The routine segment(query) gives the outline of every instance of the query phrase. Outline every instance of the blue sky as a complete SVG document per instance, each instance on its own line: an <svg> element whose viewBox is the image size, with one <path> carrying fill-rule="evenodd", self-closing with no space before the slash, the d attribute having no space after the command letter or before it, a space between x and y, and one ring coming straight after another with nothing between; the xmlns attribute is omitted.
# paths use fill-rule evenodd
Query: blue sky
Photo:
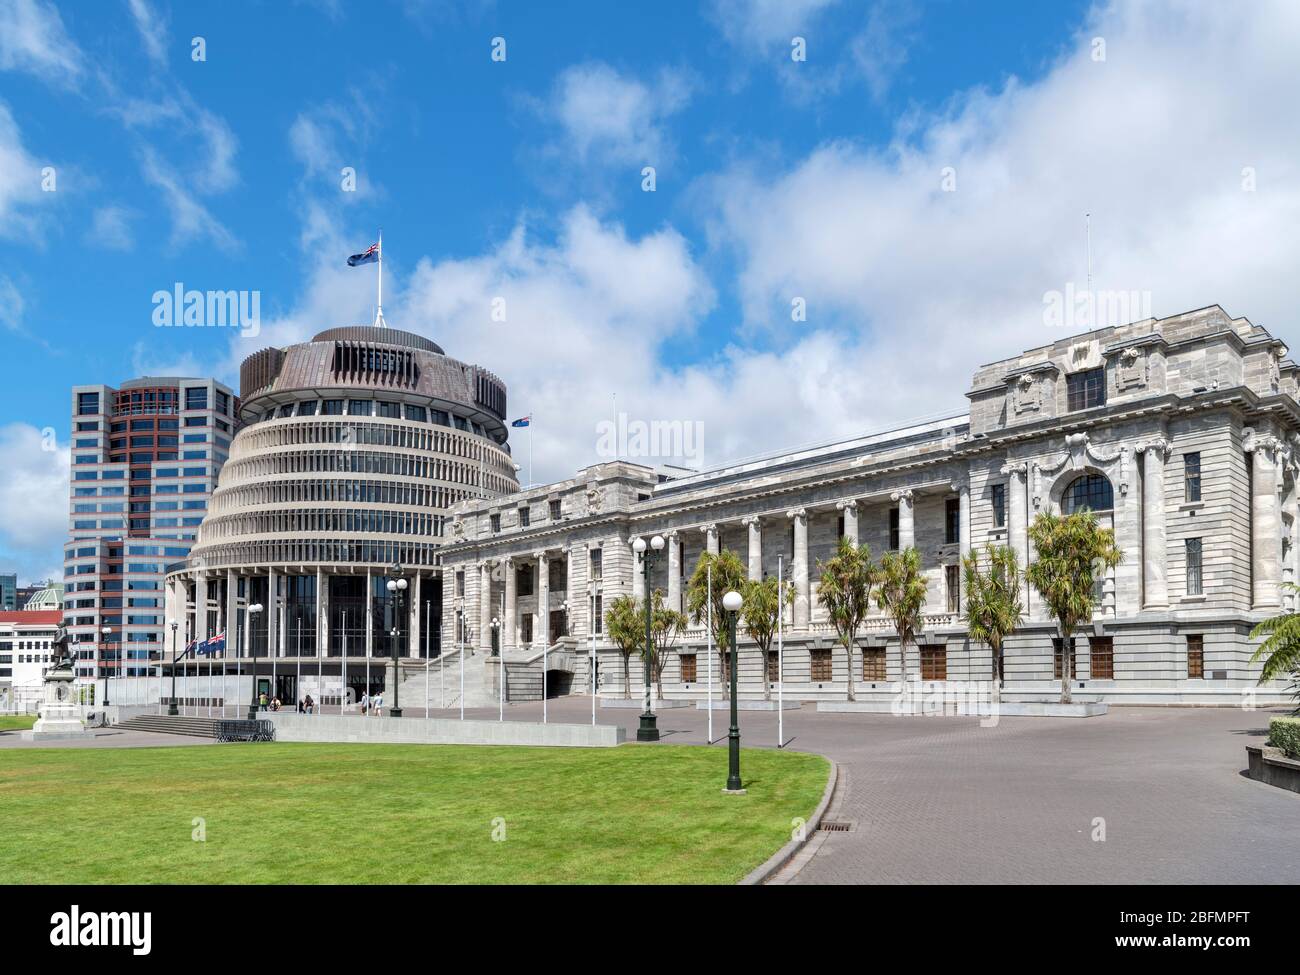
<svg viewBox="0 0 1300 975"><path fill-rule="evenodd" d="M245 354L372 316L374 271L344 265L384 227L386 318L502 375L515 413L535 413L536 480L562 477L595 459L596 425L617 403L633 417L702 423L706 464L960 408L975 366L1043 341L1042 295L1083 278L1083 215L1092 211L1095 280L1148 295L1155 316L1216 302L1286 336L1297 210L1295 123L1295 5L1263 3L1234 14L1215 5L728 0L700 3L205 2L0 0L0 322L7 348L0 391L0 460L14 473L0 498L0 564L30 575L56 566L66 508L66 458L39 445L48 428L66 445L69 385L175 372L214 374L233 385ZM155 329L151 295L174 287L260 291L262 324L256 339L218 328ZM508 321L490 320L492 298L507 300ZM356 192L342 190L342 167L356 169ZM807 60L790 59L794 37L806 39ZM656 168L655 192L642 189L642 167ZM807 321L791 321L793 299L807 302ZM193 37L205 41L206 61L192 60ZM44 168L54 167L55 191L41 190ZM505 38L505 61L491 59L495 37Z"/></svg>

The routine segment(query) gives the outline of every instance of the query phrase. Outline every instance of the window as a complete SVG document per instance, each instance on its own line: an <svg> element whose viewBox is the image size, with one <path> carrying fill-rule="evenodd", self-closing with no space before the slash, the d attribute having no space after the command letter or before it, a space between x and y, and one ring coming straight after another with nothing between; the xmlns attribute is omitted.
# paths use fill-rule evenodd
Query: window
<svg viewBox="0 0 1300 975"><path fill-rule="evenodd" d="M947 596L947 613L960 613L960 566L954 564L944 566Z"/></svg>
<svg viewBox="0 0 1300 975"><path fill-rule="evenodd" d="M1074 480L1067 488L1062 498L1061 506L1064 514L1070 514L1085 509L1096 512L1113 510L1113 490L1107 478L1099 474L1085 474Z"/></svg>
<svg viewBox="0 0 1300 975"><path fill-rule="evenodd" d="M520 639L522 644L527 645L532 643L533 639L533 617L531 613L526 613L522 616L520 628Z"/></svg>
<svg viewBox="0 0 1300 975"><path fill-rule="evenodd" d="M590 576L593 581L602 580L602 549L598 548L593 548L590 552Z"/></svg>
<svg viewBox="0 0 1300 975"><path fill-rule="evenodd" d="M778 652L774 650L768 650L766 658L766 678L769 683L775 683L780 681L781 673L781 666Z"/></svg>
<svg viewBox="0 0 1300 975"><path fill-rule="evenodd" d="M1205 679L1204 663L1203 635L1199 634L1188 634L1187 639L1187 676L1191 679Z"/></svg>
<svg viewBox="0 0 1300 975"><path fill-rule="evenodd" d="M401 418L401 404L393 402L383 401L377 402L377 416L384 418L393 418L397 419Z"/></svg>
<svg viewBox="0 0 1300 975"><path fill-rule="evenodd" d="M828 682L832 680L832 651L828 648L814 648L810 650L811 681L816 682Z"/></svg>
<svg viewBox="0 0 1300 975"><path fill-rule="evenodd" d="M185 398L186 402L185 409L190 410L199 410L206 409L208 405L208 392L206 388L200 387L194 387L185 389Z"/></svg>
<svg viewBox="0 0 1300 975"><path fill-rule="evenodd" d="M886 670L886 652L884 647L869 647L862 650L862 680L867 681L887 681Z"/></svg>
<svg viewBox="0 0 1300 975"><path fill-rule="evenodd" d="M497 533L500 532L501 524L501 517L499 513L494 513L490 515L490 528L493 533Z"/></svg>
<svg viewBox="0 0 1300 975"><path fill-rule="evenodd" d="M558 521L561 517L561 499L552 499L549 503L549 518L553 521Z"/></svg>
<svg viewBox="0 0 1300 975"><path fill-rule="evenodd" d="M595 614L595 623L594 632L598 635L602 634L603 630L603 594L597 593L594 598Z"/></svg>
<svg viewBox="0 0 1300 975"><path fill-rule="evenodd" d="M456 572L455 579L455 595L462 598L465 594L465 574L463 570Z"/></svg>
<svg viewBox="0 0 1300 975"><path fill-rule="evenodd" d="M1113 670L1113 637L1092 637L1089 642L1090 652L1090 678L1095 679L1112 679L1114 675Z"/></svg>
<svg viewBox="0 0 1300 975"><path fill-rule="evenodd" d="M950 498L945 500L945 542L949 544L958 543L960 536L960 502L958 498Z"/></svg>
<svg viewBox="0 0 1300 975"><path fill-rule="evenodd" d="M426 407L407 404L404 408L405 412L405 418L410 421L427 422L427 412Z"/></svg>
<svg viewBox="0 0 1300 975"><path fill-rule="evenodd" d="M348 406L348 415L353 416L370 416L372 413L372 402L367 400L350 400Z"/></svg>
<svg viewBox="0 0 1300 975"><path fill-rule="evenodd" d="M920 647L921 667L921 676L923 680L946 680L946 645L925 645Z"/></svg>
<svg viewBox="0 0 1300 975"><path fill-rule="evenodd" d="M1064 652L1060 638L1053 638L1053 673L1054 679L1060 680L1062 676L1062 663ZM1075 650L1072 642L1069 653L1070 658L1069 665L1069 673L1070 679L1074 679L1076 675L1076 669Z"/></svg>
<svg viewBox="0 0 1300 975"><path fill-rule="evenodd" d="M694 654L687 654L685 655L679 655L681 670L681 683L695 683L697 678L696 658Z"/></svg>
<svg viewBox="0 0 1300 975"><path fill-rule="evenodd" d="M899 508L891 508L889 511L889 548L892 550L898 550L900 541L899 518Z"/></svg>
<svg viewBox="0 0 1300 975"><path fill-rule="evenodd" d="M518 509L519 527L529 527L530 523L530 508L527 506L522 506Z"/></svg>
<svg viewBox="0 0 1300 975"><path fill-rule="evenodd" d="M532 565L525 565L516 568L516 593L517 597L521 597L532 596L534 591L534 569Z"/></svg>
<svg viewBox="0 0 1300 975"><path fill-rule="evenodd" d="M1071 412L1104 405L1106 401L1106 384L1104 367L1077 373L1067 376L1067 409Z"/></svg>
<svg viewBox="0 0 1300 975"><path fill-rule="evenodd" d="M322 401L321 406L321 411L322 415L342 415L344 401L340 399L327 399Z"/></svg>
<svg viewBox="0 0 1300 975"><path fill-rule="evenodd" d="M1183 455L1184 468L1185 502L1201 502L1201 479L1200 452L1191 452ZM1148 451L1147 456L1152 457L1152 453Z"/></svg>
<svg viewBox="0 0 1300 975"><path fill-rule="evenodd" d="M99 413L99 394L96 392L92 393L78 393L78 415L93 415Z"/></svg>
<svg viewBox="0 0 1300 975"><path fill-rule="evenodd" d="M1186 595L1201 595L1203 591L1202 562L1202 538L1187 538L1185 542L1186 574Z"/></svg>
<svg viewBox="0 0 1300 975"><path fill-rule="evenodd" d="M994 526L1000 528L1006 526L1006 484L999 483L991 485L991 497L994 519Z"/></svg>

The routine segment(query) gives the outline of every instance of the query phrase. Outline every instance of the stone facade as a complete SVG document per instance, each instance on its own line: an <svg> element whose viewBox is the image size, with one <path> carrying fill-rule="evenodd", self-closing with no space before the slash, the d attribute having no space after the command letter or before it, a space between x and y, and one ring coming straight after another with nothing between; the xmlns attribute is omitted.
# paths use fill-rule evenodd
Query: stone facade
<svg viewBox="0 0 1300 975"><path fill-rule="evenodd" d="M1257 688L1249 631L1260 619L1296 604L1284 584L1296 580L1300 433L1297 369L1280 340L1215 306L1160 320L1147 320L1065 338L979 368L968 392L969 412L819 448L676 478L626 460L595 465L564 481L502 497L456 504L440 570L451 590L442 601L444 639L531 660L545 647L595 644L602 694L622 695L621 660L591 621L618 595L646 591L630 542L659 533L668 543L649 583L682 609L687 580L703 550L732 549L755 577L781 572L795 584L796 598L786 617L782 666L786 694L803 699L842 699L850 672L859 696L885 695L902 672L896 635L883 617L868 618L850 663L816 599L817 566L831 555L841 534L870 544L873 552L916 546L929 587L922 644L930 679L989 680L992 664L988 648L968 639L961 614L960 558L989 543L1011 545L1024 565L1033 559L1026 528L1038 514L1088 504L1115 533L1124 560L1101 580L1092 630L1076 638L1074 698L1119 703L1235 704L1281 700L1283 686ZM1007 696L1055 695L1054 628L1036 592L1026 589L1024 624L1006 647ZM710 666L702 620L686 631L665 674L665 695L702 695ZM744 696L764 693L764 661L742 639L740 677ZM888 679L864 679L862 650L884 648ZM696 657L695 682L683 682L684 657ZM573 685L591 680L580 653Z"/></svg>

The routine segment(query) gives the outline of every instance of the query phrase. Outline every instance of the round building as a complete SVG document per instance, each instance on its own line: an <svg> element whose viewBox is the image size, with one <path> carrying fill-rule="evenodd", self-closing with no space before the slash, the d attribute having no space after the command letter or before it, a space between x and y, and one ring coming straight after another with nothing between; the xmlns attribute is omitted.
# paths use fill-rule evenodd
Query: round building
<svg viewBox="0 0 1300 975"><path fill-rule="evenodd" d="M341 674L355 694L384 685L383 661L396 651L414 667L441 651L442 588L438 552L448 528L450 506L465 500L493 498L519 490L507 439L505 384L485 369L450 358L430 339L396 329L359 326L328 329L307 342L281 349L267 348L248 357L241 365L239 427L189 558L168 568L167 619L178 624L167 636L166 661L196 642L225 634L225 668L231 673L257 655L262 684L287 701L298 699L298 673L332 673L333 679L314 686L341 692ZM388 580L404 579L405 586L391 591Z"/></svg>

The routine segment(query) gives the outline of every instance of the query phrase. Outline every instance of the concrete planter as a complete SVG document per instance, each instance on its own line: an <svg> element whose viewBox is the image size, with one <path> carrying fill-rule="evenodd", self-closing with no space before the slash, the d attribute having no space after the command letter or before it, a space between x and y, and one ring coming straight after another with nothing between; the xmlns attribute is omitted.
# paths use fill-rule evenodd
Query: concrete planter
<svg viewBox="0 0 1300 975"><path fill-rule="evenodd" d="M1279 749L1268 746L1258 746L1248 745L1246 748L1248 760L1248 776L1266 784L1300 793L1300 761L1289 758Z"/></svg>
<svg viewBox="0 0 1300 975"><path fill-rule="evenodd" d="M382 717L320 715L302 715L290 712L266 712L264 716L275 724L277 741L298 742L449 744L469 744L586 747L613 747L626 740L623 726L468 719L463 721L449 718Z"/></svg>
<svg viewBox="0 0 1300 975"><path fill-rule="evenodd" d="M774 697L772 700L752 699L740 699L737 703L737 711L778 711L778 702ZM730 711L730 699L725 700L715 697L711 704L711 709L715 711ZM785 700L779 710L786 711L802 709L802 702L797 700ZM697 700L694 705L701 710L710 710L710 701L706 700Z"/></svg>
<svg viewBox="0 0 1300 975"><path fill-rule="evenodd" d="M618 699L602 699L600 703L601 708L632 709L643 711L645 706L643 698L624 699L619 697ZM661 710L690 707L692 702L683 700L663 699L656 699L653 703L653 710L657 712Z"/></svg>
<svg viewBox="0 0 1300 975"><path fill-rule="evenodd" d="M877 699L871 700L821 702L817 704L817 713L866 713L895 714L901 716L958 716L991 717L995 714L1000 717L1093 717L1107 714L1108 707L1105 703L1093 702L1064 704L1041 702L1016 703L1003 701L995 709L990 703L980 703L974 708L955 707L951 702L944 702L942 707L931 708L921 703L909 703L904 710L892 700Z"/></svg>

